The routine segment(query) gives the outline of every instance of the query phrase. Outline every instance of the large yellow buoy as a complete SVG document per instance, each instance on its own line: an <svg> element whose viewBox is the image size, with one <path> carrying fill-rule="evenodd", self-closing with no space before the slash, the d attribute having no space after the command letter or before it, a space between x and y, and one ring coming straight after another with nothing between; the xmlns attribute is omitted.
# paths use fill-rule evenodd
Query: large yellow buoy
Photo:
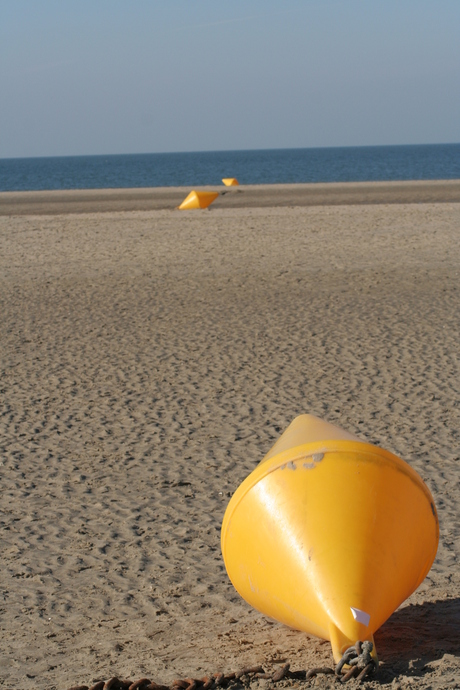
<svg viewBox="0 0 460 690"><path fill-rule="evenodd" d="M178 208L180 210L203 209L208 207L219 195L219 193L213 192L198 191L192 190L180 205Z"/></svg>
<svg viewBox="0 0 460 690"><path fill-rule="evenodd" d="M224 185L229 186L238 186L239 184L238 180L235 178L223 178L222 181Z"/></svg>
<svg viewBox="0 0 460 690"><path fill-rule="evenodd" d="M334 658L338 662L344 651L358 640L373 640L373 634L421 583L430 569L436 554L439 536L438 519L433 499L423 480L407 463L390 453L311 415L301 415L294 420L257 467L238 488L229 503L223 521L221 539L223 557L230 580L244 599L264 614L292 627L331 641Z"/></svg>

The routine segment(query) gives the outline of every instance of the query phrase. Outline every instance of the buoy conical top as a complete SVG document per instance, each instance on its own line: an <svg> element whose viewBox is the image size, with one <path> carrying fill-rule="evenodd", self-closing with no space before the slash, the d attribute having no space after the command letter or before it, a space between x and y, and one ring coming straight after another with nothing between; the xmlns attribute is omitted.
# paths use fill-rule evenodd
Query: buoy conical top
<svg viewBox="0 0 460 690"><path fill-rule="evenodd" d="M180 210L203 209L208 207L220 194L215 192L210 192L198 191L192 190L180 205L178 208Z"/></svg>
<svg viewBox="0 0 460 690"><path fill-rule="evenodd" d="M238 186L239 184L238 180L235 178L223 178L222 181L224 185L229 186Z"/></svg>
<svg viewBox="0 0 460 690"><path fill-rule="evenodd" d="M337 662L346 648L361 640L373 640L373 634L421 583L429 571L436 554L439 536L438 519L432 496L420 476L403 460L311 415L301 415L295 419L258 466L237 489L229 503L223 521L221 539L223 558L231 581L243 598L264 614L295 628L331 641L334 657Z"/></svg>

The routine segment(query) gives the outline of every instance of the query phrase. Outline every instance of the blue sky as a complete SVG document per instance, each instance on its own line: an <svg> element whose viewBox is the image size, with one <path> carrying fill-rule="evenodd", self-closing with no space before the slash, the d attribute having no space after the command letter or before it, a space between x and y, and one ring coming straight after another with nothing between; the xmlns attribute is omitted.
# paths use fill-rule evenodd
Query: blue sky
<svg viewBox="0 0 460 690"><path fill-rule="evenodd" d="M0 0L0 157L40 156L240 149L460 142L460 0L194 0Z"/></svg>

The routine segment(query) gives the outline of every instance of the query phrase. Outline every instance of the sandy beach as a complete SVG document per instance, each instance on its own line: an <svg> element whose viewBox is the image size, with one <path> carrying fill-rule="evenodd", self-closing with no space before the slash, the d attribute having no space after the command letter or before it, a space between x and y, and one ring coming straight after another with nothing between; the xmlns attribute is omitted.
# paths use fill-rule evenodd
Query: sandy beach
<svg viewBox="0 0 460 690"><path fill-rule="evenodd" d="M1 369L1 512L0 686L13 690L60 690L116 676L135 680L145 676L161 683L259 664L271 670L288 660L294 670L332 664L330 644L283 626L250 609L229 583L220 552L220 525L230 496L298 413L310 412L402 457L418 471L434 495L440 522L440 546L428 578L376 634L381 674L366 687L460 688L460 628L459 391L460 181L428 183L379 183L356 185L298 185L246 188L220 196L209 211L174 211L189 189L14 193L0 193ZM337 687L326 675L308 683L283 681L275 687ZM253 680L251 688L269 689L269 681Z"/></svg>
<svg viewBox="0 0 460 690"><path fill-rule="evenodd" d="M218 191L220 195L213 204L212 209L246 208L301 207L332 205L430 203L460 202L460 180L414 180L416 181L339 183L283 184L245 185L227 188L217 187L194 187L199 191ZM73 213L127 211L171 210L178 206L190 192L190 187L159 187L155 188L70 190L19 192L0 192L0 215L52 215Z"/></svg>

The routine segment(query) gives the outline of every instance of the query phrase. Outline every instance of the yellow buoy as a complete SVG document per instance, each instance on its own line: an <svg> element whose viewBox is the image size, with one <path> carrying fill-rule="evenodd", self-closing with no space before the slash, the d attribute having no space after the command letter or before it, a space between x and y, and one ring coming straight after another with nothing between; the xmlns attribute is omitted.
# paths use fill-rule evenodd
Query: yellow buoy
<svg viewBox="0 0 460 690"><path fill-rule="evenodd" d="M439 536L438 519L432 496L420 476L404 461L390 453L311 415L301 415L294 420L257 467L238 488L229 503L223 521L221 539L223 557L230 580L243 598L262 613L292 627L331 641L334 657L337 662L346 649L358 640L373 640L373 634L421 583L430 569L436 554Z"/></svg>
<svg viewBox="0 0 460 690"><path fill-rule="evenodd" d="M219 195L219 193L213 192L208 192L200 191L198 192L193 190L189 194L180 205L178 208L179 210L202 209L207 208Z"/></svg>
<svg viewBox="0 0 460 690"><path fill-rule="evenodd" d="M238 180L235 178L223 178L222 181L226 186L238 186L239 184Z"/></svg>

